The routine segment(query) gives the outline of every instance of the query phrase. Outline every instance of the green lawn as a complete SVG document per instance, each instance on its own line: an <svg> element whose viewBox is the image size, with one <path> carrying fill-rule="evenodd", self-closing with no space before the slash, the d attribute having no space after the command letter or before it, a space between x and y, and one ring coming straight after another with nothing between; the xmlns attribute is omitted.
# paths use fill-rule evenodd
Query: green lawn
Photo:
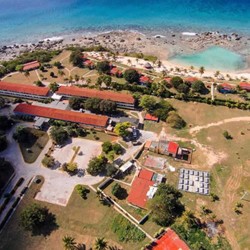
<svg viewBox="0 0 250 250"><path fill-rule="evenodd" d="M27 128L25 129L29 132L29 136L27 137L27 141L23 142L24 143L19 143L20 149L21 151L25 162L30 163L36 162L35 161L40 154L43 149L47 143L49 139L49 137L47 133L43 131L32 128ZM26 149L30 149L29 151Z"/></svg>
<svg viewBox="0 0 250 250"><path fill-rule="evenodd" d="M104 142L107 141L114 141L118 139L118 137L107 134L103 132L97 131L95 131L87 130L87 135L82 138L91 140Z"/></svg>
<svg viewBox="0 0 250 250"><path fill-rule="evenodd" d="M148 121L144 121L144 130L149 131L155 132L155 133L159 134L161 132L163 124L162 122L156 123L158 122Z"/></svg>
<svg viewBox="0 0 250 250"><path fill-rule="evenodd" d="M105 237L108 241L110 243L124 249L139 249L150 241L146 239L141 242L133 243L135 242L120 243L116 235L111 230L112 221L117 212L111 207L102 205L93 191L89 192L86 200L82 199L76 191L73 192L69 201L66 207L51 204L37 201L36 202L48 208L56 217L56 221L59 227L49 235L47 237L41 236L32 236L21 228L18 223L21 210L29 204L35 201L33 198L39 190L40 186L39 184L32 184L31 188L30 188L13 216L1 235L0 244L0 249L9 250L16 249L20 250L41 249L49 249L51 250L62 249L62 236L69 235L75 237L77 242L86 244L88 250L95 240L96 237Z"/></svg>

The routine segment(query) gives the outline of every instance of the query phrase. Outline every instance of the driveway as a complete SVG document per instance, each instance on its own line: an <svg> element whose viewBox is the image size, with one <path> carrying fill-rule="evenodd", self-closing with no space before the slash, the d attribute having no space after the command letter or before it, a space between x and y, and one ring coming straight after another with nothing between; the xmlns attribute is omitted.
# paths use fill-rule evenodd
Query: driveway
<svg viewBox="0 0 250 250"><path fill-rule="evenodd" d="M24 176L25 181L12 199L17 198L22 188L26 186L30 179L37 175L42 175L45 179L44 184L36 197L36 199L64 206L66 205L74 188L77 184L92 185L101 181L104 177L94 177L86 174L80 177L76 176L70 176L58 169L52 170L42 166L41 162L52 143L51 139L47 144L35 162L31 164L24 162L19 146L12 137L14 131L16 126L14 126L9 132L7 136L9 143L8 149L0 153L0 157L5 157L9 161L10 161L15 169L15 177L8 186L6 192L12 189L19 178ZM77 156L76 161L80 168L86 168L89 160L91 158L96 154L98 155L101 151L101 143L84 139L73 139L72 143L61 149L56 150L55 154L63 163L68 161L73 155L72 147L80 145L83 156ZM32 127L33 123L26 122L21 125ZM1 198L0 203L1 205L3 201L3 198Z"/></svg>

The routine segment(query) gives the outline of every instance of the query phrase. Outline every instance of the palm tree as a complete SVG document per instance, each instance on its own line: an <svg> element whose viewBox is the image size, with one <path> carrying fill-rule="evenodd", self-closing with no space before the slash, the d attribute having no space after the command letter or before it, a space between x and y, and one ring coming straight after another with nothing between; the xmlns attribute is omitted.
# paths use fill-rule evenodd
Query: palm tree
<svg viewBox="0 0 250 250"><path fill-rule="evenodd" d="M158 68L160 68L162 66L162 62L159 60L157 63Z"/></svg>
<svg viewBox="0 0 250 250"><path fill-rule="evenodd" d="M95 250L103 250L107 248L107 243L104 238L97 238L95 242Z"/></svg>
<svg viewBox="0 0 250 250"><path fill-rule="evenodd" d="M131 65L131 60L129 59L128 58L127 63Z"/></svg>
<svg viewBox="0 0 250 250"><path fill-rule="evenodd" d="M220 75L220 71L218 70L217 70L214 75L216 77Z"/></svg>
<svg viewBox="0 0 250 250"><path fill-rule="evenodd" d="M62 240L64 244L64 248L67 250L72 250L76 249L76 245L75 238L74 238L70 236L64 236Z"/></svg>
<svg viewBox="0 0 250 250"><path fill-rule="evenodd" d="M193 70L194 70L194 66L190 66L190 69Z"/></svg>
<svg viewBox="0 0 250 250"><path fill-rule="evenodd" d="M204 75L205 69L202 65L199 70L199 72L202 76L203 73Z"/></svg>

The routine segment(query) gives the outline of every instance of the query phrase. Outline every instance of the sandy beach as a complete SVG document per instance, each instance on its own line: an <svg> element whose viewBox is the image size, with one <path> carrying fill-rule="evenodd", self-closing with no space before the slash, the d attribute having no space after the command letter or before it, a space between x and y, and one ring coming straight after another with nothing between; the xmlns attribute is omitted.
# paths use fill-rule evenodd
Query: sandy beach
<svg viewBox="0 0 250 250"><path fill-rule="evenodd" d="M166 69L174 68L178 67L184 70L186 67L179 64L170 62L168 59L177 54L191 54L203 50L212 46L217 46L231 50L243 56L247 65L246 69L235 72L220 72L224 75L230 74L231 77L238 78L245 78L250 79L250 38L241 36L235 33L228 34L224 34L217 32L206 32L197 34L190 32L170 32L159 34L150 33L145 34L135 31L110 31L112 32L98 33L91 33L74 36L72 35L61 37L48 38L32 44L17 44L0 48L0 60L9 60L26 51L33 51L37 49L63 49L70 45L90 46L97 45L101 45L117 53L121 54L134 52L157 56L162 62L162 67L155 70L160 71ZM198 76L198 71L187 72L183 72L183 74L191 76ZM204 76L211 77L216 73L213 71L206 70ZM132 57L131 59L136 67L140 67Z"/></svg>

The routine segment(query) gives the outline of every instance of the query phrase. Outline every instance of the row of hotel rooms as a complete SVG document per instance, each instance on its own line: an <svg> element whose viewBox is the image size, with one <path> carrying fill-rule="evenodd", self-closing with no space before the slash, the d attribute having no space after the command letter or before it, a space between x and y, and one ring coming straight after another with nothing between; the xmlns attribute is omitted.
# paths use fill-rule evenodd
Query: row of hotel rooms
<svg viewBox="0 0 250 250"><path fill-rule="evenodd" d="M108 125L109 117L102 115L89 114L72 111L39 106L26 104L20 104L15 108L14 113L17 115L26 115L34 117L39 117L78 123L82 125L101 129L105 129ZM72 96L84 98L84 99L91 98L97 98L114 101L118 107L122 108L135 109L135 101L132 95L121 93L114 92L110 91L102 91L94 89L83 88L62 86L56 93L58 97L66 98L66 99ZM12 97L29 99L38 100L45 100L52 97L49 88L45 87L40 87L23 84L17 84L5 82L0 81L0 95L10 96Z"/></svg>
<svg viewBox="0 0 250 250"><path fill-rule="evenodd" d="M117 105L117 107L131 109L135 109L135 101L132 95L128 94L109 91L103 91L95 89L83 88L76 87L70 86L61 86L56 93L57 95L63 97L61 98L79 97L86 99L89 98L97 98L114 101ZM0 81L0 94L13 97L29 99L38 100L45 100L51 98L52 96L48 87L40 87L24 84L19 84L4 82Z"/></svg>

